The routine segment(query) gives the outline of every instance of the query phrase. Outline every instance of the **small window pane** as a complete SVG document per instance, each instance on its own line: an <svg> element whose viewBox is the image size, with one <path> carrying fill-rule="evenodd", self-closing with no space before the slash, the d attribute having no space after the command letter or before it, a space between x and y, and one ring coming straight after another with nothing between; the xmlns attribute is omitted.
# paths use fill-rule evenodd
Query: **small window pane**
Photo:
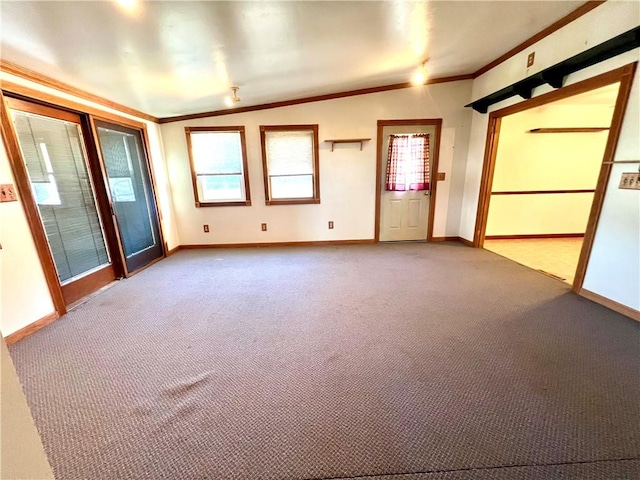
<svg viewBox="0 0 640 480"><path fill-rule="evenodd" d="M314 131L275 131L273 132L266 132L266 142L268 169L270 175L313 174Z"/></svg>
<svg viewBox="0 0 640 480"><path fill-rule="evenodd" d="M242 173L242 154L240 132L228 131L221 132L191 132L192 151L195 169L197 174Z"/></svg>
<svg viewBox="0 0 640 480"><path fill-rule="evenodd" d="M298 198L313 198L313 175L305 175L303 176L285 176L281 177L275 176L270 176L271 190L271 198L275 199Z"/></svg>
<svg viewBox="0 0 640 480"><path fill-rule="evenodd" d="M198 180L199 198L203 201L222 201L226 200L235 201L239 201L244 200L244 196L242 175L199 175Z"/></svg>

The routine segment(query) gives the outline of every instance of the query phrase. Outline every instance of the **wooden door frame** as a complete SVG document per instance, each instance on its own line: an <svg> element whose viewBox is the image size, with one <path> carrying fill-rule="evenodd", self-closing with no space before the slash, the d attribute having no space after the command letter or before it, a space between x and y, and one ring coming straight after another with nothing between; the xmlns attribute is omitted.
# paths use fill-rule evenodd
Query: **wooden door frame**
<svg viewBox="0 0 640 480"><path fill-rule="evenodd" d="M96 125L96 121L107 123L137 131L141 134L141 146L145 164L149 175L149 179L151 186L153 200L155 204L155 217L158 227L159 240L162 251L162 256L137 269L130 271L127 266L123 243L120 234L110 191L107 187L107 197L110 207L110 216L115 227L115 231L118 239L117 249L121 259L124 276L128 278L158 261L167 256L167 244L165 243L159 205L156 191L157 187L150 159L150 149L148 141L148 136L145 124L131 120L123 119L125 121L116 121L112 118L102 117L98 115L89 115L89 121L93 139L102 177L102 181L105 186L109 184L108 177L100 144Z"/></svg>
<svg viewBox="0 0 640 480"><path fill-rule="evenodd" d="M429 212L428 216L426 241L432 241L437 189L437 177L442 126L443 121L442 118L433 118L431 119L381 120L377 121L376 175L375 225L374 242L380 242L380 222L381 196L382 190L381 185L382 175L381 170L382 166L383 132L384 127L397 126L435 126L435 140L433 146L433 155L431 159Z"/></svg>
<svg viewBox="0 0 640 480"><path fill-rule="evenodd" d="M119 124L141 130L147 163L149 170L159 221L162 248L165 256L167 252L160 210L156 192L157 188L151 162L149 141L146 124L131 119L48 93L8 81L3 81L0 90L0 133L5 146L16 187L34 243L56 314L60 317L67 313L67 309L55 264L30 184L27 170L20 148L17 135L5 99L5 95L61 111L68 111L79 115L82 119L82 129L89 163L99 156L91 121L92 116L107 122ZM126 275L126 264L120 257L111 259L114 267L117 259L119 271ZM114 257L119 250L120 239L117 238L117 249L113 249L112 240L106 237L108 248ZM95 184L95 174L102 175L102 171L89 171ZM107 217L101 209L100 212L104 219L110 218L110 210ZM132 274L147 267L143 267Z"/></svg>
<svg viewBox="0 0 640 480"><path fill-rule="evenodd" d="M484 245L494 171L498 147L501 118L507 116L619 82L620 86L614 109L601 167L588 220L584 239L572 288L573 292L579 292L582 286L595 236L596 229L601 212L619 138L623 120L633 83L633 79L638 61L605 73L516 104L490 113L486 139L483 168L482 172L473 244L474 247L480 248Z"/></svg>

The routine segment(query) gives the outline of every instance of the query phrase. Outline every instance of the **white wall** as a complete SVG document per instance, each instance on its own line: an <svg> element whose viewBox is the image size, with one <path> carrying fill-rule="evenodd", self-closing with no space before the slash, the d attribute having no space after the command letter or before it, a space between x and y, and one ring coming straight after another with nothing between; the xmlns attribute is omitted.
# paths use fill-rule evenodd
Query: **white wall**
<svg viewBox="0 0 640 480"><path fill-rule="evenodd" d="M324 101L259 111L164 124L162 130L181 244L211 244L368 239L374 238L377 119L443 118L443 136L446 131L447 141L442 143L440 171L446 172L446 180L438 184L434 236L457 235L471 112L462 106L470 99L471 81L460 81ZM195 207L184 130L184 126L217 126L222 125L245 125L252 207ZM265 206L259 130L259 125L310 124L319 124L321 205ZM358 144L336 145L334 153L323 140L327 139L371 137L361 152ZM260 231L260 223L268 223L268 232ZM326 223L331 220L335 222L335 228L329 231ZM203 224L210 225L210 233L203 233Z"/></svg>
<svg viewBox="0 0 640 480"><path fill-rule="evenodd" d="M640 280L638 276L640 227L638 217L638 192L622 192L616 188L619 181L619 167L615 167L608 189L584 283L584 288L634 309L640 308ZM640 24L640 2L613 2L603 4L529 48L474 80L472 98L476 99L498 90L532 74L633 28ZM468 240L473 237L488 121L488 115L474 112L472 118L460 227L460 235ZM624 120L615 160L635 160L639 158L638 132L639 76L637 72ZM566 86L640 60L640 49L636 49L570 75L565 81ZM516 96L489 108L495 110L523 101ZM526 55L532 51L536 51L536 64L527 71L526 66ZM536 89L534 93L537 97L554 89L546 85Z"/></svg>
<svg viewBox="0 0 640 480"><path fill-rule="evenodd" d="M614 99L611 105L584 105L550 104L502 118L492 189L492 192L511 191L578 190L595 189L609 131L582 133L529 133L533 128L608 127L611 122ZM560 194L504 195L492 195L489 208L486 235L572 234L585 232L593 197L593 193L565 193Z"/></svg>
<svg viewBox="0 0 640 480"><path fill-rule="evenodd" d="M5 337L53 312L54 308L21 202L0 203L0 242L3 248L0 252L0 330ZM152 168L157 187L157 194L164 236L169 248L174 248L179 244L174 212L159 125L110 109L0 71L0 81L8 81L85 105L145 123L148 131ZM15 183L3 143L0 149L0 183Z"/></svg>

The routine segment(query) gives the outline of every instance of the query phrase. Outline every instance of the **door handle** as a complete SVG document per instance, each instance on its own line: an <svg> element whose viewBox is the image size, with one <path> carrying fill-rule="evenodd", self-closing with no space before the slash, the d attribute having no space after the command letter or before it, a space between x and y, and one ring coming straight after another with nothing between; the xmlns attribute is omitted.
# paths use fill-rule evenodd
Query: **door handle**
<svg viewBox="0 0 640 480"><path fill-rule="evenodd" d="M430 195L430 191L428 190L429 191L425 191L425 195L428 196Z"/></svg>

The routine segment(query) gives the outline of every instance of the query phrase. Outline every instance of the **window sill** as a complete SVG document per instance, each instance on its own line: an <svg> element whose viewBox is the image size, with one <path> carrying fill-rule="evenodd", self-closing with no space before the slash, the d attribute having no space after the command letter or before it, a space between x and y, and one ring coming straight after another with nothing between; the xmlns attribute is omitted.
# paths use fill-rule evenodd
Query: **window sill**
<svg viewBox="0 0 640 480"><path fill-rule="evenodd" d="M293 205L316 204L320 204L320 198L306 198L304 199L286 199L268 200L264 203L268 206L281 205Z"/></svg>
<svg viewBox="0 0 640 480"><path fill-rule="evenodd" d="M204 207L218 207L241 206L251 206L251 200L247 200L245 201L235 201L213 202L196 202L195 205L197 208Z"/></svg>

